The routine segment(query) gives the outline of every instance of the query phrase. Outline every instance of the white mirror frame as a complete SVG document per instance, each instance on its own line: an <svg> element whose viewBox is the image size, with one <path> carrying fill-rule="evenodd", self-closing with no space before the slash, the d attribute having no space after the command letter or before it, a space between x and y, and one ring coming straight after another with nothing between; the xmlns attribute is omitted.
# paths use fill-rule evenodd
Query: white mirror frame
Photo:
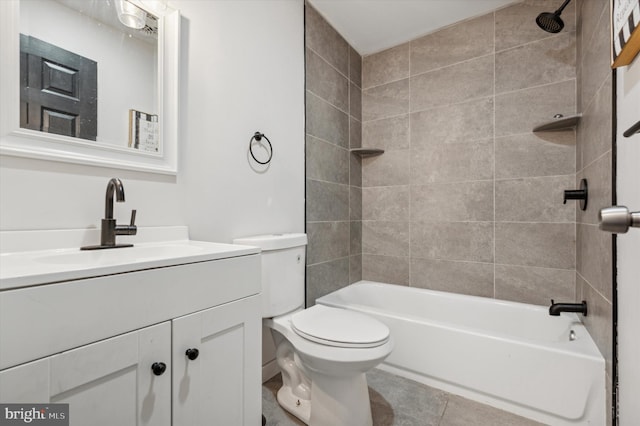
<svg viewBox="0 0 640 426"><path fill-rule="evenodd" d="M0 56L2 60L0 78L0 155L15 156L113 168L177 175L178 153L178 133L180 18L179 10L169 9L159 19L158 56L158 103L160 152L154 153L139 151L124 146L120 147L97 143L75 138L20 128L19 117L20 94L19 83L19 21L19 0L0 0Z"/></svg>

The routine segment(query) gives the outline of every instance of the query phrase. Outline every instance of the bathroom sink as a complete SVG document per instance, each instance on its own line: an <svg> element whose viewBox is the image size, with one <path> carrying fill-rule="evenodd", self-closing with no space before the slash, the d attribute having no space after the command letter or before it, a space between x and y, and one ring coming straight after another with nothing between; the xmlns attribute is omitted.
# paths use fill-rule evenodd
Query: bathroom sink
<svg viewBox="0 0 640 426"><path fill-rule="evenodd" d="M0 290L101 276L120 273L213 260L259 253L259 249L246 246L185 240L139 243L131 247L89 251L85 251L75 248L25 251L0 254Z"/></svg>

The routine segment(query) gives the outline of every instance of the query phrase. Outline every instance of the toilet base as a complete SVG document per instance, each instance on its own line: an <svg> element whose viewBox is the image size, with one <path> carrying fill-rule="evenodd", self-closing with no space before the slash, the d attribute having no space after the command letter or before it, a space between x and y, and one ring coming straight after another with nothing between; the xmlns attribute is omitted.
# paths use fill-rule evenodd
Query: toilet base
<svg viewBox="0 0 640 426"><path fill-rule="evenodd" d="M277 392L277 402L287 411L298 418L306 424L310 424L310 419L311 405L310 400L302 399L294 395L290 386L283 385Z"/></svg>
<svg viewBox="0 0 640 426"><path fill-rule="evenodd" d="M311 373L311 395L312 407L309 425L314 426L372 426L371 408L366 377L364 373L340 377L316 373Z"/></svg>
<svg viewBox="0 0 640 426"><path fill-rule="evenodd" d="M277 391L277 401L283 408L306 424L312 426L372 426L371 410L365 373L353 377L345 378L338 378L334 376L324 376L320 374L312 374L311 393L311 400L303 399L295 395L290 386L284 385ZM313 408L310 402L313 401Z"/></svg>

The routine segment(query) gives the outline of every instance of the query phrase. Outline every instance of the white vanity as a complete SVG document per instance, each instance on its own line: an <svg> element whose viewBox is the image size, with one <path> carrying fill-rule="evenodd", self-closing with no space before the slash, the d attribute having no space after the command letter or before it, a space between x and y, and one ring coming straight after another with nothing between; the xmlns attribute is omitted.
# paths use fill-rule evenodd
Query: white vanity
<svg viewBox="0 0 640 426"><path fill-rule="evenodd" d="M186 227L162 228L140 228L137 237L120 237L122 241L134 242L135 247L81 252L78 248L99 238L97 230L41 231L0 232L0 403L70 403L70 425L258 425L261 410L260 365L261 350L260 287L260 249L245 246L189 241Z"/></svg>

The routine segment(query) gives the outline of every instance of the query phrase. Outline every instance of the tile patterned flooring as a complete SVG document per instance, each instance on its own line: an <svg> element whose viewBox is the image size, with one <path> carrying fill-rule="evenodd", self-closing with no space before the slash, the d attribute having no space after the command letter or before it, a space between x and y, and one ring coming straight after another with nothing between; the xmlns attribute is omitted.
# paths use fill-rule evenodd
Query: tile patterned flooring
<svg viewBox="0 0 640 426"><path fill-rule="evenodd" d="M367 374L374 426L540 426L540 423L485 405L376 369ZM266 426L305 426L299 420L282 409L277 403L276 393L281 385L281 376L277 375L262 386L263 413L267 419Z"/></svg>

